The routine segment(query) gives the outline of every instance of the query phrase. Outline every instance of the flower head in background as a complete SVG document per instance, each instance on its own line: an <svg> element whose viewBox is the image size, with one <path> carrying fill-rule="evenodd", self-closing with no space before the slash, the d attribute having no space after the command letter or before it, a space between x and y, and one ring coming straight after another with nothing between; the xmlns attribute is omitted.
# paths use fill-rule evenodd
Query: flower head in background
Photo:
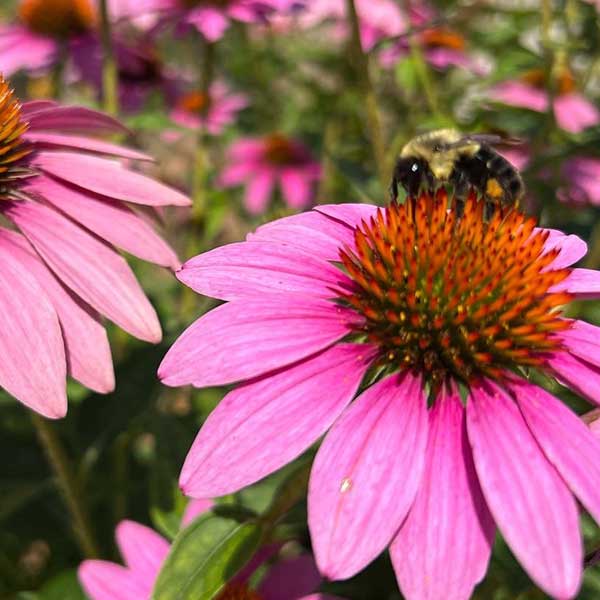
<svg viewBox="0 0 600 600"><path fill-rule="evenodd" d="M497 209L490 219L484 218L483 203L469 197L460 219L441 194L434 198L424 195L383 209L363 204L329 205L263 225L243 243L230 244L190 259L178 273L178 278L197 292L227 301L192 324L170 349L158 372L166 385L215 386L240 382L209 416L187 456L179 482L189 497L227 495L277 470L326 435L314 462L309 484L308 513L314 552L321 572L331 579L349 579L389 546L401 591L408 600L466 600L486 572L496 525L533 581L553 597L574 598L579 587L582 569L582 547L575 496L600 523L600 442L571 410L522 375L536 369L600 404L600 328L562 316L562 307L572 299L600 297L600 272L570 267L586 253L586 244L575 236L537 228L534 220L511 208Z"/></svg>
<svg viewBox="0 0 600 600"><path fill-rule="evenodd" d="M557 123L561 128L570 133L577 134L587 128L600 123L600 112L594 104L577 91L576 82L570 70L564 68L557 79L557 95L553 101L553 109ZM549 98L546 85L547 79L545 71L536 69L526 73L518 80L512 80L501 83L490 90L490 97L495 101L508 105L527 109L537 112L547 112L549 105Z"/></svg>
<svg viewBox="0 0 600 600"><path fill-rule="evenodd" d="M175 102L175 106L170 113L171 119L180 126L196 130L201 129L212 135L219 135L226 126L234 122L237 113L249 104L246 95L239 93L233 93L224 82L215 82L210 87L208 94L197 91L191 91L179 96Z"/></svg>
<svg viewBox="0 0 600 600"><path fill-rule="evenodd" d="M563 180L569 184L558 191L558 196L561 201L579 204L589 203L597 206L600 205L600 159L591 157L575 156L565 161L561 167L561 173Z"/></svg>
<svg viewBox="0 0 600 600"><path fill-rule="evenodd" d="M132 521L122 521L116 529L117 544L126 566L102 560L86 560L79 567L78 576L84 590L91 600L149 600L157 577L170 549L169 542L149 527ZM279 545L271 545L259 550L249 562L225 587L216 598L220 600L341 600L324 594L311 594L320 584L322 580L311 555L303 555L277 561L268 570L255 590L249 584L249 580L256 570L275 557L279 550ZM210 509L213 504L209 499L189 503L181 525L186 526L196 517Z"/></svg>
<svg viewBox="0 0 600 600"><path fill-rule="evenodd" d="M241 138L233 143L228 152L228 164L220 176L220 184L226 188L246 183L244 202L246 208L250 213L259 214L265 210L276 183L280 186L283 199L290 208L300 208L308 206L312 200L314 183L320 178L321 172L320 164L314 160L305 146L298 141L278 133L261 138Z"/></svg>
<svg viewBox="0 0 600 600"><path fill-rule="evenodd" d="M155 231L147 219L132 207L185 206L191 202L181 193L127 168L123 161L150 159L134 150L102 140L99 135L128 132L119 122L101 113L81 107L60 105L49 101L32 101L21 106L5 80L0 80L0 213L14 228L0 227L0 309L2 324L0 347L4 358L0 365L0 385L30 408L48 417L61 417L67 412L65 377L67 373L87 387L102 393L114 389L112 360L102 317L108 318L135 337L154 343L161 339L161 329L156 314L124 258L115 250L115 245L139 258L175 269L179 263L172 249Z"/></svg>

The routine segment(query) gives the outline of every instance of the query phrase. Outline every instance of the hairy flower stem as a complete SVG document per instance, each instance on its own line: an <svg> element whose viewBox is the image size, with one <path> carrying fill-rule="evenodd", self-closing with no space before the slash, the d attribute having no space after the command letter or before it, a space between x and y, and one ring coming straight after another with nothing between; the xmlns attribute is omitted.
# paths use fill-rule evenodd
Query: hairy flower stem
<svg viewBox="0 0 600 600"><path fill-rule="evenodd" d="M362 46L358 14L354 0L346 0L347 14L351 30L351 49L353 61L355 65L358 81L363 97L366 113L367 126L379 178L382 188L386 190L389 183L390 175L383 134L380 115L370 73L368 57Z"/></svg>
<svg viewBox="0 0 600 600"><path fill-rule="evenodd" d="M192 181L193 219L198 225L203 222L206 211L206 177L208 169L208 156L206 146L206 134L202 125L197 133L196 146L192 176ZM205 41L202 37L203 49L203 59L199 76L199 83L201 92L205 98L210 98L210 88L213 78L215 54L215 44ZM211 105L209 100L202 109L201 115L204 120Z"/></svg>
<svg viewBox="0 0 600 600"><path fill-rule="evenodd" d="M38 438L43 448L49 463L56 476L59 489L71 514L73 531L82 553L87 558L99 557L98 546L95 539L79 483L76 479L66 452L62 445L54 427L49 421L32 412L31 417Z"/></svg>
<svg viewBox="0 0 600 600"><path fill-rule="evenodd" d="M117 115L119 110L118 101L118 70L112 41L111 30L108 8L108 0L100 0L100 21L102 52L102 99L104 111L111 115Z"/></svg>

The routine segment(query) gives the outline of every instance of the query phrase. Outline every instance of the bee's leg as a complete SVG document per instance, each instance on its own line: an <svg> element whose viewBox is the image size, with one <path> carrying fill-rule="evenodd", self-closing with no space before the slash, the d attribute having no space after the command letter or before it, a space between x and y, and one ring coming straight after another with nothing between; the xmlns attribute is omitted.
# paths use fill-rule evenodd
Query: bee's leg
<svg viewBox="0 0 600 600"><path fill-rule="evenodd" d="M451 182L454 188L455 205L455 209L458 217L463 216L465 203L468 196L469 188L469 180L460 172L456 173L452 178Z"/></svg>
<svg viewBox="0 0 600 600"><path fill-rule="evenodd" d="M392 202L396 202L398 197L398 182L395 176L394 176L388 189L389 195L390 195L390 199Z"/></svg>

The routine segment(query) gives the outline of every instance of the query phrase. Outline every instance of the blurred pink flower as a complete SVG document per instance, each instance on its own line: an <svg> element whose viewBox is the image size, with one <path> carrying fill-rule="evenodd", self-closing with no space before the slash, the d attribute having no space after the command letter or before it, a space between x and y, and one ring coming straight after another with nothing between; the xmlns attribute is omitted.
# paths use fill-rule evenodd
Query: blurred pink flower
<svg viewBox="0 0 600 600"><path fill-rule="evenodd" d="M161 340L161 328L155 312L123 257L115 250L114 245L147 261L176 269L179 263L174 253L142 214L138 214L131 206L189 205L191 201L179 192L125 167L123 160L150 160L140 152L99 139L98 135L128 132L119 122L99 112L76 106L62 106L50 101L37 101L19 105L7 83L0 78L0 199L0 212L17 231L0 226L0 262L2 331L0 349L5 359L0 362L0 385L26 405L49 418L63 417L67 409L65 378L67 373L90 389L104 393L115 388L112 361L102 317L106 317L137 338L155 343Z"/></svg>
<svg viewBox="0 0 600 600"><path fill-rule="evenodd" d="M313 160L307 148L297 141L277 133L261 138L241 138L233 143L228 152L228 163L220 177L220 184L225 187L236 186L244 182L247 184L244 202L246 209L253 214L260 214L265 210L275 185L278 181L281 188L282 196L287 205L292 208L302 208L310 204L313 194L313 184L320 178L321 170L319 163Z"/></svg>
<svg viewBox="0 0 600 600"><path fill-rule="evenodd" d="M164 19L174 22L184 27L188 26L197 29L209 42L214 42L220 39L229 27L231 21L238 21L248 23L263 22L268 14L282 5L292 4L291 0L286 3L282 0L140 0L137 4L132 7L132 15L137 16L152 14L159 15Z"/></svg>
<svg viewBox="0 0 600 600"><path fill-rule="evenodd" d="M86 560L79 567L78 576L84 590L91 600L150 600L153 587L170 548L168 541L148 527L132 521L121 521L116 530L117 544L124 560L125 566L103 560ZM249 585L249 579L265 562L277 554L280 546L274 545L262 548L218 595L216 600L227 600L235 598L274 600L336 600L335 597L324 594L311 594L320 584L322 580L311 555L301 555L294 558L280 560L271 566L254 592Z"/></svg>
<svg viewBox="0 0 600 600"><path fill-rule="evenodd" d="M596 205L600 205L600 159L596 158L578 156L569 159L561 166L561 175L567 186L558 191L558 198L565 202L584 203L590 203Z"/></svg>
<svg viewBox="0 0 600 600"><path fill-rule="evenodd" d="M581 94L576 91L574 79L569 72L565 72L558 80L558 95L554 100L553 109L557 123L561 128L570 133L576 134L591 126L600 123L600 111L588 100ZM494 100L512 106L526 108L536 112L547 112L549 100L545 85L545 77L542 71L534 70L525 74L521 80L506 81L497 85L490 90L490 97Z"/></svg>
<svg viewBox="0 0 600 600"><path fill-rule="evenodd" d="M321 572L330 579L349 579L391 544L391 555L402 593L409 600L466 600L485 573L494 537L494 522L529 575L548 595L573 599L580 585L583 555L575 496L600 523L600 440L559 400L519 375L532 366L600 404L600 327L563 317L559 308L573 299L600 298L600 272L570 267L586 253L586 244L576 236L535 228L535 220L513 209L497 210L490 222L483 218L483 203L469 198L460 221L442 197L421 196L412 202L380 208L361 204L326 205L263 225L244 242L226 245L188 260L177 277L197 292L226 301L193 323L173 345L158 370L165 385L217 386L241 382L208 417L187 457L179 480L184 493L193 497L228 495L263 478L297 457L325 435L313 465L309 486L308 515L314 553Z"/></svg>
<svg viewBox="0 0 600 600"><path fill-rule="evenodd" d="M173 103L178 94L181 84L178 77L164 66L157 47L150 35L133 35L130 30L127 35L115 35L113 42L117 61L119 92L119 107L126 112L136 112L143 108L149 97L154 94L162 94L167 104ZM100 98L102 86L102 48L95 37L87 36L71 41L71 54L75 69L75 75L95 87Z"/></svg>
<svg viewBox="0 0 600 600"><path fill-rule="evenodd" d="M216 82L211 85L208 95L198 91L189 92L180 96L175 102L175 106L170 113L171 119L179 125L192 129L204 128L209 134L216 135L221 133L226 126L234 122L237 113L248 105L248 100L246 95L239 93L232 93L228 86L222 82Z"/></svg>
<svg viewBox="0 0 600 600"><path fill-rule="evenodd" d="M364 50L368 51L372 49L376 43L383 39L402 34L407 28L407 20L397 3L393 0L356 0L356 8L359 19L361 40ZM349 32L348 28L347 7L346 0L313 0L306 5L306 9L301 13L300 24L305 27L311 27L319 24L327 20L331 20L336 24L336 37L346 37Z"/></svg>
<svg viewBox="0 0 600 600"><path fill-rule="evenodd" d="M97 43L95 34L98 21L98 0L18 0L16 23L0 24L0 73L9 76L20 70L34 71L47 68L60 58L62 46L66 47L72 56L71 44L75 41L91 37ZM109 0L109 11L112 19L117 20L129 11L129 4L138 0Z"/></svg>

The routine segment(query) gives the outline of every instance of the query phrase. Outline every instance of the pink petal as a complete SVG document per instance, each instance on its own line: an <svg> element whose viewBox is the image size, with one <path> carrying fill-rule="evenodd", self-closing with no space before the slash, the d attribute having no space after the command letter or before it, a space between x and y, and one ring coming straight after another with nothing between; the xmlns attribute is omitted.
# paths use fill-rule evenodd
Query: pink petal
<svg viewBox="0 0 600 600"><path fill-rule="evenodd" d="M316 258L293 247L279 243L258 241L229 244L202 254L187 261L177 274L178 279L199 293L224 300L232 300L250 297L260 298L269 293L303 293L310 297L331 298L339 295L339 283L348 279L340 270L323 260Z"/></svg>
<svg viewBox="0 0 600 600"><path fill-rule="evenodd" d="M218 184L223 187L229 187L236 186L246 181L256 168L256 165L250 162L243 162L226 166L223 170L218 180Z"/></svg>
<svg viewBox="0 0 600 600"><path fill-rule="evenodd" d="M254 233L248 234L247 239L252 242L260 240L286 243L312 254L324 260L340 261L340 250L346 245L354 245L353 229L338 221L330 218L314 210L309 212L279 219L266 224L258 228Z"/></svg>
<svg viewBox="0 0 600 600"><path fill-rule="evenodd" d="M548 99L547 94L544 90L540 90L528 84L517 81L507 81L500 84L491 90L490 95L493 100L512 106L526 108L538 112L546 112L548 108Z"/></svg>
<svg viewBox="0 0 600 600"><path fill-rule="evenodd" d="M287 296L275 297L265 296L265 299L252 299L230 302L214 309L197 320L178 338L161 363L158 374L164 384L172 386L191 384L197 387L227 384L258 376L302 359L327 347L346 335L356 315L328 301L298 297L291 298Z"/></svg>
<svg viewBox="0 0 600 600"><path fill-rule="evenodd" d="M141 580L124 567L110 562L98 560L85 560L78 569L78 577L86 594L92 600L131 600L135 598L141 600L149 598L154 582Z"/></svg>
<svg viewBox="0 0 600 600"><path fill-rule="evenodd" d="M57 106L37 111L28 117L29 127L29 132L40 131L56 131L62 134L69 133L101 134L114 133L129 133L126 127L117 120L101 112L78 106Z"/></svg>
<svg viewBox="0 0 600 600"><path fill-rule="evenodd" d="M143 218L137 215L127 206L121 202L102 197L48 177L36 177L27 182L27 190L38 194L64 213L107 241L144 260L176 269L180 266L178 258L170 247Z"/></svg>
<svg viewBox="0 0 600 600"><path fill-rule="evenodd" d="M474 587L485 575L494 539L494 525L480 490L466 434L464 409L459 395L454 392L438 399L429 414L429 435L423 478L414 503L390 550L394 567L402 593L409 600L466 600L471 597Z"/></svg>
<svg viewBox="0 0 600 600"><path fill-rule="evenodd" d="M261 600L295 600L314 591L320 585L322 578L311 555L302 555L297 557L277 562L271 567L258 589L258 593Z"/></svg>
<svg viewBox="0 0 600 600"><path fill-rule="evenodd" d="M558 230L548 229L543 229L543 231L549 231L550 234L544 246L544 254L555 248L559 248L560 252L550 266L549 269L559 269L571 266L582 258L587 252L587 245L582 239L575 235L566 235ZM536 232L542 230L536 227Z"/></svg>
<svg viewBox="0 0 600 600"><path fill-rule="evenodd" d="M173 205L178 206L188 206L192 203L185 195L167 186L141 174L126 169L118 162L97 156L66 152L43 152L36 155L35 160L35 165L54 176L93 192L115 199L144 205L157 206Z"/></svg>
<svg viewBox="0 0 600 600"><path fill-rule="evenodd" d="M56 107L58 106L56 102L49 100L33 100L22 104L21 109L22 116L28 118L34 113Z"/></svg>
<svg viewBox="0 0 600 600"><path fill-rule="evenodd" d="M207 498L192 499L186 507L181 522L181 526L185 527L194 521L199 516L210 510L214 505L214 500Z"/></svg>
<svg viewBox="0 0 600 600"><path fill-rule="evenodd" d="M205 422L188 454L180 476L180 484L187 495L198 497L217 496L233 492L262 478L291 461L319 438L331 425L354 395L372 357L372 349L364 345L341 344L332 347L311 358L248 383L227 394Z"/></svg>
<svg viewBox="0 0 600 600"><path fill-rule="evenodd" d="M556 374L558 379L563 382L570 388L590 400L596 404L600 405L600 368L592 364L585 359L574 356L568 352L561 352L554 354L546 360L548 364Z"/></svg>
<svg viewBox="0 0 600 600"><path fill-rule="evenodd" d="M427 436L427 407L420 380L409 374L390 376L367 389L345 412L327 435L315 459L310 478L308 500L308 520L315 556L321 572L331 579L343 579L351 577L377 557L391 540L404 519L415 497L423 469Z"/></svg>
<svg viewBox="0 0 600 600"><path fill-rule="evenodd" d="M586 361L600 368L600 327L591 324L581 320L573 320L571 323L571 328L560 333L560 337L564 346L569 352Z"/></svg>
<svg viewBox="0 0 600 600"><path fill-rule="evenodd" d="M111 248L50 208L31 202L19 202L9 206L5 213L19 228L61 281L94 308L134 336L146 341L157 342L161 340L161 331L157 316L125 260Z"/></svg>
<svg viewBox="0 0 600 600"><path fill-rule="evenodd" d="M194 25L204 36L209 42L215 42L221 38L229 26L229 21L225 15L219 9L210 7L194 9L186 18L187 22Z"/></svg>
<svg viewBox="0 0 600 600"><path fill-rule="evenodd" d="M79 300L62 286L48 268L33 251L31 247L21 235L0 228L0 245L20 263L22 268L32 274L47 294L58 316L65 344L68 373L87 387L101 393L107 393L113 390L115 383L110 348L106 332L97 313Z"/></svg>
<svg viewBox="0 0 600 600"><path fill-rule="evenodd" d="M560 292L567 292L575 295L577 299L596 299L600 298L600 272L592 269L580 268L574 268L566 279L550 288L549 292L553 293Z"/></svg>
<svg viewBox="0 0 600 600"><path fill-rule="evenodd" d="M145 581L153 581L157 576L170 548L170 543L152 529L134 521L125 520L120 522L116 529L116 536L117 544L126 564L136 576Z"/></svg>
<svg viewBox="0 0 600 600"><path fill-rule="evenodd" d="M232 162L250 162L255 163L263 158L265 150L265 144L262 139L248 138L239 138L229 148L227 152L228 159Z"/></svg>
<svg viewBox="0 0 600 600"><path fill-rule="evenodd" d="M573 598L579 589L582 567L582 547L577 508L571 493L541 450L514 402L498 386L490 385L473 387L467 406L468 433L477 472L487 504L503 536L519 561L537 585L550 595L559 598Z"/></svg>
<svg viewBox="0 0 600 600"><path fill-rule="evenodd" d="M48 67L55 60L57 53L57 44L55 40L45 36L39 35L20 25L10 25L6 26L0 25L0 70L6 78L22 69L29 70L36 70Z"/></svg>
<svg viewBox="0 0 600 600"><path fill-rule="evenodd" d="M540 388L527 383L509 385L516 397L526 422L547 458L556 468L566 483L596 521L600 523L600 441L580 418L555 397Z"/></svg>
<svg viewBox="0 0 600 600"><path fill-rule="evenodd" d="M0 357L0 385L24 404L35 411L49 418L61 418L67 413L66 380L66 362L62 335L57 314L48 297L35 277L13 258L12 249L0 244Z"/></svg>
<svg viewBox="0 0 600 600"><path fill-rule="evenodd" d="M283 170L280 176L280 181L283 197L289 207L294 208L301 208L305 207L310 203L312 194L312 180L305 175L301 170L288 168Z"/></svg>
<svg viewBox="0 0 600 600"><path fill-rule="evenodd" d="M353 230L364 221L368 223L371 217L375 217L379 207L370 204L350 203L344 204L320 205L313 209L320 213L324 214L345 224Z"/></svg>
<svg viewBox="0 0 600 600"><path fill-rule="evenodd" d="M571 93L558 96L554 101L554 107L557 123L562 129L575 134L579 133L588 127L594 126L600 122L600 113L593 104L580 94L576 93Z"/></svg>
<svg viewBox="0 0 600 600"><path fill-rule="evenodd" d="M247 184L244 200L245 207L250 214L261 214L265 209L271 196L275 180L275 173L270 169L261 168L261 170L257 171Z"/></svg>
<svg viewBox="0 0 600 600"><path fill-rule="evenodd" d="M27 131L22 137L28 141L42 146L46 146L87 151L111 155L126 159L146 161L153 161L152 157L136 150L101 140L88 137L31 131Z"/></svg>

